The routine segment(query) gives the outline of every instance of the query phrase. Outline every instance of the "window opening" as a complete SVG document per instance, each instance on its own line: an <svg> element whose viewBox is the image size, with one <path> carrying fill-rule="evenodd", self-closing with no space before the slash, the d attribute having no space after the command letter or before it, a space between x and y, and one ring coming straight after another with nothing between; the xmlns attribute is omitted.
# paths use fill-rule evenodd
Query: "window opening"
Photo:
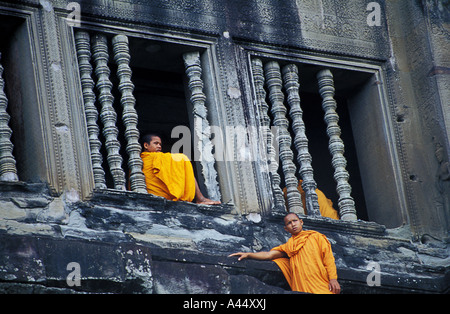
<svg viewBox="0 0 450 314"><path fill-rule="evenodd" d="M16 16L0 15L0 181L11 181L26 180L37 181L42 178L36 174L26 157L28 151L33 151L33 137L28 134L30 131L24 127L24 123L29 123L30 116L29 111L33 110L32 105L22 109L22 103L27 101L26 97L32 94L30 91L33 87L32 76L24 77L23 73L31 71L32 66L29 48L29 43L28 32L25 20ZM40 156L36 156L35 160L39 160Z"/></svg>
<svg viewBox="0 0 450 314"><path fill-rule="evenodd" d="M187 126L193 131L194 112L197 104L190 103L190 93L204 94L197 86L202 85L200 56L201 48L168 41L108 34L94 33L78 30L75 35L88 126L91 142L91 156L96 184L96 188L112 188L122 190L130 185L132 191L145 192L145 183L142 172L142 161L138 157L142 147L137 146L140 136L150 132L161 134L165 152L171 151L171 147L178 139L172 137L172 130L177 126ZM203 174L205 164L195 161L191 158L196 174ZM206 195L212 195L208 184L202 180L198 180L200 188L207 191ZM188 72L188 68L192 70L192 65L186 65L185 55L193 55L194 70ZM218 183L210 184L213 191L218 191ZM191 88L190 80L194 79L196 86ZM206 177L216 179L216 177L204 175ZM195 143L191 139L191 147ZM205 106L204 100L200 105ZM212 167L209 171L216 170Z"/></svg>
<svg viewBox="0 0 450 314"><path fill-rule="evenodd" d="M327 74L328 69L315 65L277 61L267 58L252 58L252 71L259 108L266 107L259 113L262 117L266 111L271 126L276 126L278 133L273 139L279 147L279 157L278 165L271 169L275 204L282 199L279 195L283 187L287 192L287 210L303 213L313 216L321 215L314 206L318 207L315 187L319 188L333 203L333 207L340 212L341 220L343 215L342 207L347 206L343 213L350 213L343 220L368 219L365 200L353 136L347 100L353 91L368 81L371 74L347 70L333 69ZM306 193L306 209L299 209L297 183L299 179L303 179L303 189ZM328 112L325 119L324 97L334 99L337 105L335 111ZM279 125L287 125L287 134L281 134ZM350 195L341 203L344 194L348 194L350 190ZM353 208L344 204L350 202L354 203ZM334 123L336 114L338 118L337 123L339 130ZM286 148L282 148L283 142L289 142ZM292 106L296 108L296 113L291 114ZM340 142L344 143L342 153L340 149ZM321 91L319 83L325 87ZM280 113L284 106L285 113ZM293 88L296 82L300 85ZM334 138L330 142L330 134ZM349 178L345 179L348 172Z"/></svg>

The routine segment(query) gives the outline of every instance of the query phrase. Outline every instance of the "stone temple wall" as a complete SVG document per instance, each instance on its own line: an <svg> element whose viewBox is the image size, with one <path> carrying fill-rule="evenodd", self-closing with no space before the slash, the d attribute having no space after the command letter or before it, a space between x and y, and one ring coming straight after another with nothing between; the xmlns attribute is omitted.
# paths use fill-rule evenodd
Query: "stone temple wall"
<svg viewBox="0 0 450 314"><path fill-rule="evenodd" d="M287 240L288 235L283 229L282 216L275 216L257 222L230 214L230 207L223 205L199 205L161 200L160 198L126 192L97 193L91 202L71 202L52 195L44 184L8 184L2 186L1 211L3 217L1 227L1 275L0 288L3 293L139 293L161 294L212 293L218 294L290 293L285 279L274 262L240 261L226 256L234 251L267 250ZM365 222L338 222L327 219L304 218L304 228L316 230L325 234L332 245L343 293L443 293L448 291L448 249L440 242L414 243L408 238L408 230L389 230L377 224ZM80 277L77 286L75 277L70 263L78 263ZM379 283L375 282L373 263L379 266Z"/></svg>
<svg viewBox="0 0 450 314"><path fill-rule="evenodd" d="M303 215L304 227L324 233L332 245L343 293L448 293L450 256L448 242L450 207L449 194L449 103L448 87L449 5L447 0L397 1L336 0L246 1L173 1L105 1L25 0L21 1L0 1L1 53L0 65L4 67L0 106L0 158L0 291L4 293L278 293L290 293L283 276L274 262L238 261L226 256L234 251L267 250L287 240L282 221L284 211L275 205L276 197L265 159L249 162L217 162L214 166L199 163L201 183L207 191L219 191L223 204L211 206L169 201L147 194L115 187L98 187L96 177L100 172L92 155L90 122L84 109L85 104L80 69L77 31L105 34L126 47L125 40L113 36L126 35L135 54L145 64L146 54L139 54L142 41L162 42L161 46L192 55L200 51L205 93L189 88L190 95L205 97L206 102L189 109L207 108L209 116L203 120L219 127L257 125L260 117L256 105L255 78L251 64L253 59L298 65L307 80L301 84L308 94L319 94L313 72L327 68L334 70L336 88L348 104L353 126L362 136L355 139L359 163L369 220L336 221L312 215ZM200 83L196 58L190 66L188 78ZM247 145L251 151L259 151L260 142L250 138ZM180 63L161 65L175 72L184 66ZM214 187L207 184L213 178Z"/></svg>

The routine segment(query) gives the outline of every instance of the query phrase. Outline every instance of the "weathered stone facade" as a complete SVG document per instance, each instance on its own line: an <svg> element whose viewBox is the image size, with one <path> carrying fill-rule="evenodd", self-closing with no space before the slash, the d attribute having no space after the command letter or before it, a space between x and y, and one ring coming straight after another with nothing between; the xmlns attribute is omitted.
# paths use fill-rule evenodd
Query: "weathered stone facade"
<svg viewBox="0 0 450 314"><path fill-rule="evenodd" d="M281 221L286 210L302 213L306 228L324 233L331 242L343 293L445 293L449 291L450 148L449 69L449 2L445 0L397 1L340 0L232 1L141 1L137 0L105 1L26 0L22 1L0 1L0 253L0 291L8 293L84 292L143 293L288 293L282 274L273 262L237 261L226 256L238 250L267 250L287 240ZM192 152L196 175L204 192L224 205L203 205L169 201L144 193L138 142L139 134L159 128L174 148L177 144L171 133L176 125L192 131ZM341 221L319 217L315 187L324 191L340 212ZM70 263L77 263L81 271L80 285L69 285ZM222 160L218 154L221 136L233 153ZM302 204L296 186L301 177L306 195L306 209ZM255 131L230 134L223 131L229 128ZM381 282L369 283L370 275L378 276ZM268 127L275 125L280 133L267 132ZM282 194L286 186L287 203ZM381 272L374 274L373 265Z"/></svg>

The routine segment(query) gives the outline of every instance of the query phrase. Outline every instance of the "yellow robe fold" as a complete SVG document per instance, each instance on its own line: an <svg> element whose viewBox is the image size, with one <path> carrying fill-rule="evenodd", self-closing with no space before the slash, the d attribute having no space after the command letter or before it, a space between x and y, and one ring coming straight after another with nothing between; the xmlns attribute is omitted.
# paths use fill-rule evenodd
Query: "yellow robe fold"
<svg viewBox="0 0 450 314"><path fill-rule="evenodd" d="M191 162L185 154L176 154L157 152L142 152L141 157L143 161L143 172L145 177L147 192L159 196L161 196L169 200L178 201L192 201L195 196L195 179Z"/></svg>
<svg viewBox="0 0 450 314"><path fill-rule="evenodd" d="M324 193L320 190L316 189L316 193L318 197L318 202L321 215L321 216L339 220L339 216L337 212L333 207L333 204L331 200L326 197ZM302 180L299 180L298 186L297 188L301 195L303 206L305 210L305 214L307 214L306 203L306 196L304 191L302 188ZM285 187L283 190L285 198L286 200L287 194L287 190Z"/></svg>
<svg viewBox="0 0 450 314"><path fill-rule="evenodd" d="M331 249L331 245L325 235L312 230L310 231L303 231L292 237L284 244L271 249L287 253L289 258L280 258L273 260L279 267L282 271L292 290L296 291L320 294L332 294L329 290L329 279L337 279L337 274L334 257Z"/></svg>

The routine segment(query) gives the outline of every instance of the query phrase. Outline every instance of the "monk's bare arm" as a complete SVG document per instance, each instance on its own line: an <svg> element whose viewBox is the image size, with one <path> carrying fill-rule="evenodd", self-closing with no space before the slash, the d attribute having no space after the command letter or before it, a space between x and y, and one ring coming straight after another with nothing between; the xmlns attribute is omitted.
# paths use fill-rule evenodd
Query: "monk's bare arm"
<svg viewBox="0 0 450 314"><path fill-rule="evenodd" d="M280 251L274 250L270 250L272 251L264 252L259 252L255 253L247 252L240 252L234 253L229 255L229 257L235 256L239 256L238 261L245 259L266 260L273 260L278 258L287 257L286 253Z"/></svg>

